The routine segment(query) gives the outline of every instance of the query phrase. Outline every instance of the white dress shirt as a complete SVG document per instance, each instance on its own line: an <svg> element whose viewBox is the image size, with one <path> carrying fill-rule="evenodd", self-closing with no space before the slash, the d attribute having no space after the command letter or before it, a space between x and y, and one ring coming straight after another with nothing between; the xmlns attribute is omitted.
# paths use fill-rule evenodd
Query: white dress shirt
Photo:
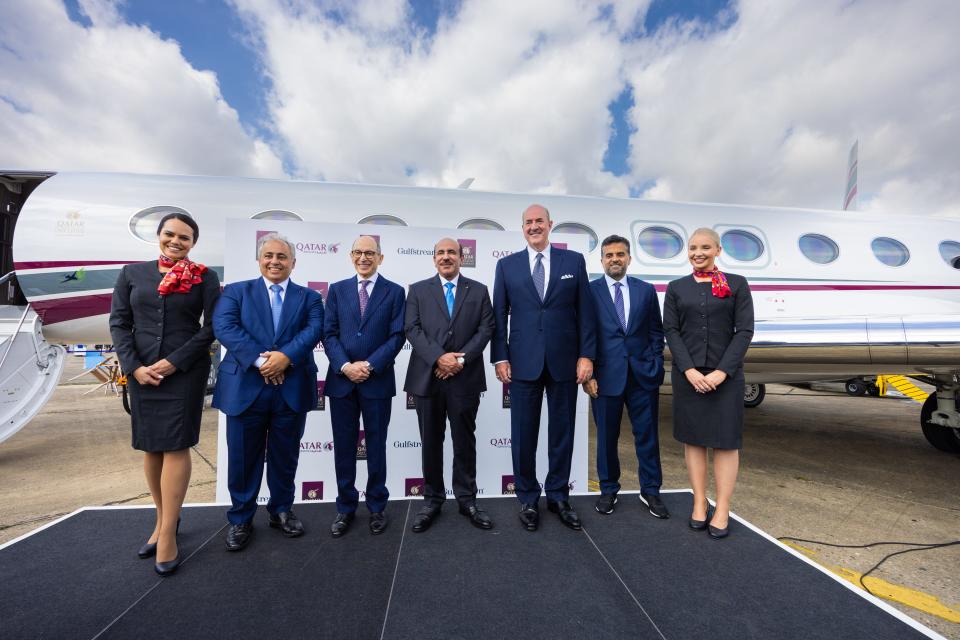
<svg viewBox="0 0 960 640"><path fill-rule="evenodd" d="M616 296L616 287L613 285L618 282L622 283L621 291L623 299L625 319L628 323L630 316L630 296L629 287L626 274L620 281L615 280L605 273L604 277L611 297L615 304Z"/></svg>
<svg viewBox="0 0 960 640"><path fill-rule="evenodd" d="M449 280L438 274L441 286L441 290L445 297L447 289L446 288L446 283L449 282L453 283L454 286L452 290L452 293L455 299L456 298L458 289L459 277L459 272L453 279Z"/></svg>
<svg viewBox="0 0 960 640"><path fill-rule="evenodd" d="M290 282L289 278L279 283L270 282L266 277L261 277L266 287L268 295L268 299L272 308L274 292L269 288L277 283L281 287L280 295L281 303L285 300L285 296L286 290ZM255 365L258 369L266 362L266 358L261 356L255 361Z"/></svg>
<svg viewBox="0 0 960 640"><path fill-rule="evenodd" d="M544 269L544 289L543 293L545 298L550 279L550 258L551 246L548 244L546 248L541 252L543 256L541 261ZM536 257L538 252L528 245L527 249L528 253L530 272L532 276L536 261Z"/></svg>
<svg viewBox="0 0 960 640"><path fill-rule="evenodd" d="M370 284L366 288L368 296L372 296L372 293L379 275L376 271L368 280ZM358 273L357 280L357 291L359 296L361 288L361 283L363 280Z"/></svg>

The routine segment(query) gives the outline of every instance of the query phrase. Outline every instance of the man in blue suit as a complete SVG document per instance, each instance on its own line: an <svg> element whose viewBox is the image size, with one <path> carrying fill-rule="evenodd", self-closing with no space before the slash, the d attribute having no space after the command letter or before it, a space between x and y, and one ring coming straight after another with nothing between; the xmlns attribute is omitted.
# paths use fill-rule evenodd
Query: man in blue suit
<svg viewBox="0 0 960 640"><path fill-rule="evenodd" d="M382 533L388 527L384 511L389 495L386 485L386 443L392 400L396 393L394 361L404 344L404 289L376 273L383 259L378 239L362 235L354 243L350 254L357 276L332 284L329 288L323 335L323 343L330 365L326 378L325 395L329 396L338 489L337 506L338 514L330 529L332 537L339 537L346 533L358 506L359 494L355 486L357 449L360 421L362 415L366 442L368 479L366 487L366 504L370 513L369 530L374 535Z"/></svg>
<svg viewBox="0 0 960 640"><path fill-rule="evenodd" d="M553 223L545 206L533 204L522 213L522 229L528 247L497 261L493 301L496 327L491 346L491 361L495 364L497 379L510 385L512 454L517 496L521 504L520 519L526 530L534 531L538 528L540 487L536 472L536 455L543 395L546 391L548 408L548 471L544 485L549 510L558 514L562 523L575 530L581 529L580 519L569 503L569 479L573 447L577 385L590 380L596 346L594 313L584 259L580 253L550 246L549 233Z"/></svg>
<svg viewBox="0 0 960 640"><path fill-rule="evenodd" d="M226 538L227 550L240 551L249 543L266 456L267 480L271 495L267 507L270 527L279 528L286 537L299 537L305 530L293 511L295 477L306 414L317 406L317 368L312 354L321 336L324 312L321 296L316 292L293 283L289 277L296 263L294 246L280 234L272 233L258 239L257 254L262 277L226 285L213 316L214 334L228 351L219 368L213 404L227 415L228 485L233 505L227 514L230 525Z"/></svg>
<svg viewBox="0 0 960 640"><path fill-rule="evenodd" d="M597 511L604 515L613 513L619 491L620 466L618 452L618 442L624 403L630 416L641 484L640 499L654 517L669 518L669 513L659 496L662 477L658 438L658 392L664 378L663 356L664 338L660 307L654 285L625 274L631 261L629 240L613 234L602 241L601 258L605 276L590 283L597 314L597 355L594 379L584 384L584 388L593 399L592 408L597 430L597 465L601 494L596 504Z"/></svg>

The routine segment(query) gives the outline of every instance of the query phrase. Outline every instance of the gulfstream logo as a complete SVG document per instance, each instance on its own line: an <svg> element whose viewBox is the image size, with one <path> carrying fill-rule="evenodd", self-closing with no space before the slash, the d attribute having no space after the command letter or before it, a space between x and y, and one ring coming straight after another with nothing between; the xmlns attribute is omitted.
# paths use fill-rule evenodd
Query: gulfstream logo
<svg viewBox="0 0 960 640"><path fill-rule="evenodd" d="M422 443L415 441L405 440L400 441L394 441L393 444L394 448L418 448L422 447Z"/></svg>
<svg viewBox="0 0 960 640"><path fill-rule="evenodd" d="M398 248L396 253L403 255L428 255L432 256L434 254L434 250L431 248Z"/></svg>

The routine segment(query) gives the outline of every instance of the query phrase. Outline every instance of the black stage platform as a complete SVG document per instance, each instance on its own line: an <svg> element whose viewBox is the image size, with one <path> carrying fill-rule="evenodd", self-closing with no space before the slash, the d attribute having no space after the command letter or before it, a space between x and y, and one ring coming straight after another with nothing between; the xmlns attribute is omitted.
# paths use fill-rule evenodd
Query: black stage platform
<svg viewBox="0 0 960 640"><path fill-rule="evenodd" d="M615 514L603 517L593 509L594 497L581 496L571 499L586 525L581 533L568 530L541 504L541 530L532 534L520 528L517 502L511 497L482 500L497 525L492 531L475 530L450 502L437 522L425 534L410 533L409 524L420 502L400 500L389 503L390 528L382 536L370 536L363 510L346 536L336 541L326 531L335 513L334 504L302 504L295 508L308 530L304 538L288 539L266 525L266 512L259 510L252 544L240 554L224 551L225 507L189 506L184 512L179 545L188 558L175 575L164 580L153 573L152 560L139 560L135 553L152 526L153 511L145 508L85 509L0 550L0 636L5 640L24 638L315 638L366 639L629 638L633 639L822 638L870 639L939 637L891 608L858 593L744 523L733 521L729 538L719 541L687 528L692 494L677 491L663 496L674 517L664 522L651 518L634 495L623 493Z"/></svg>

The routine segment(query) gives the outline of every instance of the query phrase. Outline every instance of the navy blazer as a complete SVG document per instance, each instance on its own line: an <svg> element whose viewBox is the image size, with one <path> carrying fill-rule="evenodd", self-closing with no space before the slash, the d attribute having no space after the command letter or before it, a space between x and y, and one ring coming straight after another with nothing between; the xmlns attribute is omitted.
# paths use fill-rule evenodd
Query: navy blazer
<svg viewBox="0 0 960 640"><path fill-rule="evenodd" d="M294 412L306 412L317 407L316 366L313 353L322 332L324 312L320 294L290 281L286 289L278 329L275 335L268 291L262 277L226 285L213 316L214 335L228 350L220 365L212 404L229 416L240 415L252 404L266 383L255 363L263 351L281 351L291 360L281 387L282 397Z"/></svg>
<svg viewBox="0 0 960 640"><path fill-rule="evenodd" d="M590 285L597 312L597 357L594 368L594 376L597 381L599 396L618 396L624 393L628 371L632 372L640 387L647 390L654 390L662 384L664 377L663 355L664 347L664 336L660 308L655 287L635 277L626 276L630 299L630 310L626 332L621 327L605 277L594 280Z"/></svg>
<svg viewBox="0 0 960 640"><path fill-rule="evenodd" d="M326 378L324 394L331 397L345 397L356 388L362 398L388 398L396 395L394 360L404 346L404 289L379 274L362 319L359 308L358 280L357 275L329 286L322 342L330 363ZM358 386L340 371L345 363L367 360L373 368L373 374Z"/></svg>
<svg viewBox="0 0 960 640"><path fill-rule="evenodd" d="M534 285L526 248L499 260L496 267L493 301L495 320L495 331L491 346L491 362L510 361L512 378L527 381L538 380L545 365L556 382L576 380L576 364L579 357L594 359L596 355L596 339L595 316L584 259L581 253L550 246L550 277L545 298L541 301Z"/></svg>

